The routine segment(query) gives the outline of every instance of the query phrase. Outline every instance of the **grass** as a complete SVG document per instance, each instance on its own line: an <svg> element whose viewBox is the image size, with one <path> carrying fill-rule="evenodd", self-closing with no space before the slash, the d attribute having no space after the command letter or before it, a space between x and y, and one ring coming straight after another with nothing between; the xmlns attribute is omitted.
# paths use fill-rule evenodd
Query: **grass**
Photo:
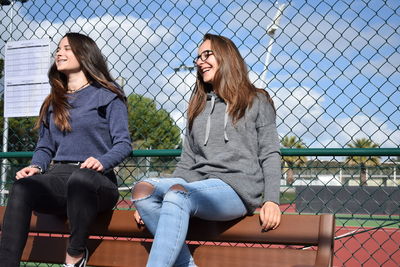
<svg viewBox="0 0 400 267"><path fill-rule="evenodd" d="M281 193L280 198L280 204L290 204L295 202L296 198L296 192L293 191L293 192L288 191L286 192Z"/></svg>
<svg viewBox="0 0 400 267"><path fill-rule="evenodd" d="M399 215L395 216L383 215L374 215L352 214L336 214L336 226L342 226L363 227L373 228L377 227L392 228L400 228L400 219Z"/></svg>

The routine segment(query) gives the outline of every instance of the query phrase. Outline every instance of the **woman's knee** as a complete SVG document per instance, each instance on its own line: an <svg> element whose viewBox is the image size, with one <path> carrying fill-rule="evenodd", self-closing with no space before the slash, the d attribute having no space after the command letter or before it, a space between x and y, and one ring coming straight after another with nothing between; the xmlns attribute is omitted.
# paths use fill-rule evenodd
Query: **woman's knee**
<svg viewBox="0 0 400 267"><path fill-rule="evenodd" d="M179 206L182 206L186 204L184 203L188 203L189 196L188 191L183 185L179 184L176 184L171 186L165 195L164 200L164 202L168 202L173 203Z"/></svg>
<svg viewBox="0 0 400 267"><path fill-rule="evenodd" d="M132 189L132 200L135 201L146 198L152 195L155 189L153 185L150 183L145 181L141 181L136 184L135 185Z"/></svg>
<svg viewBox="0 0 400 267"><path fill-rule="evenodd" d="M10 197L15 196L19 198L28 196L31 191L33 191L32 188L32 186L29 180L28 179L30 178L23 178L18 180L17 180L14 182L10 191Z"/></svg>
<svg viewBox="0 0 400 267"><path fill-rule="evenodd" d="M175 191L188 192L187 190L183 185L179 184L174 184L176 185L171 186L169 190L170 191Z"/></svg>
<svg viewBox="0 0 400 267"><path fill-rule="evenodd" d="M9 204L13 203L13 205L19 205L24 203L32 207L36 206L42 194L44 189L44 185L41 185L39 181L32 180L31 178L21 178L23 179L16 180L11 187L10 192L8 199Z"/></svg>
<svg viewBox="0 0 400 267"><path fill-rule="evenodd" d="M96 181L97 172L94 170L83 168L82 169L78 169L73 172L72 173L69 178L67 184L68 188L72 187L87 188L92 188L97 187L98 181Z"/></svg>

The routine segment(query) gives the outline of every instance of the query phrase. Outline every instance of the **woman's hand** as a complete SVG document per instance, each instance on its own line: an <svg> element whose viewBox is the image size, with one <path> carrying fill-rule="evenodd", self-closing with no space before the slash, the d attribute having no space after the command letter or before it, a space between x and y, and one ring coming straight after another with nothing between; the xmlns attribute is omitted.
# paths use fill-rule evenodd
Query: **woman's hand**
<svg viewBox="0 0 400 267"><path fill-rule="evenodd" d="M19 179L24 178L30 176L40 173L40 170L37 168L28 166L20 170L16 173L16 177L14 178Z"/></svg>
<svg viewBox="0 0 400 267"><path fill-rule="evenodd" d="M270 201L266 201L261 208L260 213L260 217L262 225L262 229L265 230L275 229L279 226L281 219L281 212L279 206L275 203Z"/></svg>
<svg viewBox="0 0 400 267"><path fill-rule="evenodd" d="M80 168L86 168L95 170L99 172L105 171L103 166L100 162L100 161L93 157L88 157L80 166Z"/></svg>
<svg viewBox="0 0 400 267"><path fill-rule="evenodd" d="M143 220L142 220L140 215L138 211L136 210L135 209L134 216L134 217L136 221L139 226L143 226L144 224Z"/></svg>

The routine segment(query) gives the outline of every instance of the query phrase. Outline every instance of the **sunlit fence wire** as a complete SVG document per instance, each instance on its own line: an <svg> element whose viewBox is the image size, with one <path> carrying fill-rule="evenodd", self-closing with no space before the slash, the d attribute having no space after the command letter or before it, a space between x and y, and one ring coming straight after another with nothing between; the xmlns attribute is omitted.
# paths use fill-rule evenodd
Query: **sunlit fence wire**
<svg viewBox="0 0 400 267"><path fill-rule="evenodd" d="M185 112L196 76L192 61L203 35L208 32L224 35L235 42L249 67L249 76L256 86L267 89L273 97L277 111L277 124L283 150L281 190L281 208L286 213L335 213L337 217L337 240L335 244L335 266L400 266L399 208L400 90L400 2L396 0L280 1L180 1L174 0L100 1L55 0L57 1L0 1L0 91L4 90L3 63L6 42L20 40L50 38L52 51L64 34L70 31L85 33L94 39L107 59L111 73L127 94L129 102L129 119L134 149L139 151L117 168L121 197L118 209L131 208L129 189L139 178L151 176L167 176L172 172L178 159L181 140L186 125ZM1 121L3 155L1 193L4 201L16 170L28 163L37 139L37 133L33 128L36 117L24 118L9 118L7 126ZM347 148L392 149L389 154L329 153L332 148L343 149ZM26 157L14 157L12 153L18 153L29 151ZM323 149L325 154L313 154L312 149ZM158 149L169 152L160 157ZM3 113L3 97L0 108L1 117ZM296 148L299 153L289 152Z"/></svg>

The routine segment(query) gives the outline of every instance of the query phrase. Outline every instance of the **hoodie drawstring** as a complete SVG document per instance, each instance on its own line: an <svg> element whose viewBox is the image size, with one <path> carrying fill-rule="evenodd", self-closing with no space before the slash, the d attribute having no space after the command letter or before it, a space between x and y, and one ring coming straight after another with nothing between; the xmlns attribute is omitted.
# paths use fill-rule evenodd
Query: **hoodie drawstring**
<svg viewBox="0 0 400 267"><path fill-rule="evenodd" d="M211 105L207 120L206 127L205 138L204 142L204 146L207 145L208 140L209 138L211 123L211 115L213 112L215 105L215 96L213 95L211 95Z"/></svg>
<svg viewBox="0 0 400 267"><path fill-rule="evenodd" d="M226 104L224 119L224 138L225 142L228 142L229 141L226 129L228 121L228 116L229 104Z"/></svg>

